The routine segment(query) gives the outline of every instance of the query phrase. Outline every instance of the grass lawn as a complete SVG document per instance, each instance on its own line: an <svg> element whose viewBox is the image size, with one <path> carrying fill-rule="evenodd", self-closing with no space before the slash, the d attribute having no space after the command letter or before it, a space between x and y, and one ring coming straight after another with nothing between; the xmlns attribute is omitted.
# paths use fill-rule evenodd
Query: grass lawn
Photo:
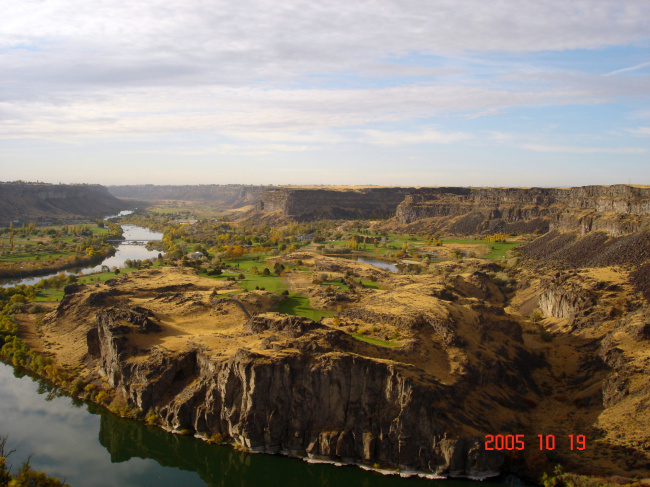
<svg viewBox="0 0 650 487"><path fill-rule="evenodd" d="M5 254L0 257L0 262L18 262L41 261L46 261L52 259L57 259L61 257L67 257L77 254L73 252L56 252L45 250L33 249L33 251L28 253L27 252L23 252L15 254ZM35 259L38 255L39 259Z"/></svg>
<svg viewBox="0 0 650 487"><path fill-rule="evenodd" d="M282 277L274 276L253 275L249 274L245 275L245 279L241 281L237 280L238 284L248 291L255 290L256 287L263 288L267 291L280 293L289 288L288 284Z"/></svg>
<svg viewBox="0 0 650 487"><path fill-rule="evenodd" d="M508 242L506 243L491 243L487 245L493 249L483 258L492 260L497 259L501 259L505 257L508 250L512 249L524 244L526 242Z"/></svg>
<svg viewBox="0 0 650 487"><path fill-rule="evenodd" d="M63 290L58 290L54 288L49 288L38 291L36 295L34 302L60 301L64 295Z"/></svg>
<svg viewBox="0 0 650 487"><path fill-rule="evenodd" d="M228 265L232 267L237 268L243 271L249 271L253 267L257 267L261 273L264 267L269 267L270 270L273 271L273 266L266 263L264 254L254 254L239 259L227 260L224 262ZM256 261L255 257L259 257Z"/></svg>
<svg viewBox="0 0 650 487"><path fill-rule="evenodd" d="M280 305L278 311L282 313L293 315L306 317L315 321L317 321L323 317L331 317L336 315L336 311L322 310L317 310L311 307L308 297L301 295L291 293Z"/></svg>
<svg viewBox="0 0 650 487"><path fill-rule="evenodd" d="M374 338L368 337L364 335L356 334L353 333L350 335L359 340L376 345L387 347L396 347L401 346L401 343L393 341L386 341Z"/></svg>
<svg viewBox="0 0 650 487"><path fill-rule="evenodd" d="M361 281L365 288L376 289L381 289L381 288L378 283L370 280L363 280Z"/></svg>
<svg viewBox="0 0 650 487"><path fill-rule="evenodd" d="M508 250L512 249L524 244L524 242L499 242L485 243L485 240L481 239L443 239L443 245L452 244L471 244L487 246L490 251L485 255L480 258L491 260L502 259L506 254Z"/></svg>
<svg viewBox="0 0 650 487"><path fill-rule="evenodd" d="M229 277L235 277L238 285L247 291L264 288L263 290L280 293L289 288L288 284L284 278L273 275L268 276L248 274L242 272L245 276L244 280L239 280L236 274L229 272L225 272L218 276L208 276L204 273L200 273L201 277L204 277L217 280L225 280ZM245 271L242 267L241 271Z"/></svg>

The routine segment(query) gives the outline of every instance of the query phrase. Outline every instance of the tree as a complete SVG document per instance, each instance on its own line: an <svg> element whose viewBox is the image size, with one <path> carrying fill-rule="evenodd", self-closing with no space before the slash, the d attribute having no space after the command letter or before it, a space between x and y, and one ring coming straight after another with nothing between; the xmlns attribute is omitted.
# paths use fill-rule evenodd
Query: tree
<svg viewBox="0 0 650 487"><path fill-rule="evenodd" d="M68 484L61 482L56 478L50 477L42 472L34 471L31 466L29 458L24 462L17 473L18 474L12 475L6 463L6 458L16 451L6 449L7 437L0 434L0 486L31 487L69 487Z"/></svg>

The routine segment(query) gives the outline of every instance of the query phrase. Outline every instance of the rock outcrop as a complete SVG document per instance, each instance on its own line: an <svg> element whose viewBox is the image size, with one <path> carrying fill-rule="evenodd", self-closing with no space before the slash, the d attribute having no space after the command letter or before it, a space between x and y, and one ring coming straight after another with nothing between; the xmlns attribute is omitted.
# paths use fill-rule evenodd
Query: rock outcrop
<svg viewBox="0 0 650 487"><path fill-rule="evenodd" d="M538 300L538 307L545 316L550 316L556 318L566 318L572 325L578 316L582 316L590 312L595 302L595 295L583 287L569 281L565 278L559 276L553 279L548 279L543 281L540 286L540 294Z"/></svg>
<svg viewBox="0 0 650 487"><path fill-rule="evenodd" d="M182 268L151 269L122 275L104 284L75 286L43 322L42 337L52 343L56 360L83 371L83 378L104 389L110 384L111 407L119 411L137 408L164 428L240 445L248 450L421 472L426 475L484 477L506 469L537 476L551 458L527 454L515 457L485 448L485 435L525 435L528 447L541 431L562 438L571 430L598 447L576 452L558 444L556 461L598 474L630 472L641 477L647 470L648 431L629 422L632 413L641 425L650 419L647 352L650 323L646 300L634 293L629 271L618 267L544 271L549 277L540 276L539 267L506 269L492 264L473 266L454 275L393 275L382 278L382 289L358 289L356 300L335 317L317 321L253 308L249 318L232 299L216 299L213 294L229 290L230 282L202 278ZM247 304L268 298L264 290L240 294ZM545 315L540 323L525 319L537 305Z"/></svg>

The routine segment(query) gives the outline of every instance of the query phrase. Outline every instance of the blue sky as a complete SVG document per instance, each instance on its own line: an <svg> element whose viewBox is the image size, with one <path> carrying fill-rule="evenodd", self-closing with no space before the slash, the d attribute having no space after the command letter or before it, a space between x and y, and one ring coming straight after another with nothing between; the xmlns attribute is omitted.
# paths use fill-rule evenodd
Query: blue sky
<svg viewBox="0 0 650 487"><path fill-rule="evenodd" d="M4 0L0 28L0 179L60 182L187 184L228 183L267 184L364 184L418 186L568 186L623 183L650 184L650 1L589 0L529 2L505 0L385 0L329 1L243 0L239 1L163 0L130 2L66 0Z"/></svg>

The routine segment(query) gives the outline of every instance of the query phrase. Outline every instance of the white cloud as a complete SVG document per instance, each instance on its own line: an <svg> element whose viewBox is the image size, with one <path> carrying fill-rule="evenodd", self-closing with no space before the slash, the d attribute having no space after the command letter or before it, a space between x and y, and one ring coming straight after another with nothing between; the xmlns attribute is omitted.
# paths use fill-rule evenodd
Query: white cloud
<svg viewBox="0 0 650 487"><path fill-rule="evenodd" d="M315 2L308 0L246 0L242 1L156 0L133 2L66 0L4 0L3 21L0 25L0 61L3 66L4 93L31 91L19 81L28 79L31 87L44 85L61 89L88 86L178 86L231 85L288 80L305 75L310 76L366 69L381 76L443 76L459 71L455 66L408 66L391 60L416 53L450 56L465 51L500 51L521 52L595 48L647 40L650 29L650 5L643 2L621 2L617 0L552 0L541 2L492 1L486 4L484 0L427 2L397 0L341 2Z"/></svg>
<svg viewBox="0 0 650 487"><path fill-rule="evenodd" d="M363 130L359 131L362 136L361 141L376 145L391 146L422 144L449 144L455 142L471 139L473 137L471 134L462 132L443 132L434 130L430 130L406 132L378 130Z"/></svg>
<svg viewBox="0 0 650 487"><path fill-rule="evenodd" d="M353 128L371 123L404 122L451 114L484 114L515 106L540 106L548 103L563 104L580 102L586 93L566 91L559 92L517 91L496 87L469 86L445 83L430 83L383 88L351 89L264 89L252 87L214 88L178 88L171 93L165 88L145 88L82 93L58 97L52 104L44 101L0 103L0 138L61 136L79 138L121 136L132 138L150 134L199 132L239 137L257 136L262 140L286 141L294 137L311 143L328 132L320 142L332 141L332 130L338 128ZM295 136L276 137L277 132L284 133L296 132Z"/></svg>
<svg viewBox="0 0 650 487"><path fill-rule="evenodd" d="M596 154L600 153L621 154L640 154L648 152L648 149L635 147L616 147L612 148L594 147L565 146L534 144L525 144L520 147L527 150L539 152L558 153L583 154Z"/></svg>
<svg viewBox="0 0 650 487"><path fill-rule="evenodd" d="M650 134L650 127L637 127L639 128L629 130L631 133L638 136L649 136Z"/></svg>
<svg viewBox="0 0 650 487"><path fill-rule="evenodd" d="M650 62L645 62L647 63L642 63L637 65L621 69L616 70L606 74L608 75L606 76L610 76L619 74L625 72L634 71L650 66Z"/></svg>
<svg viewBox="0 0 650 487"><path fill-rule="evenodd" d="M650 3L613 0L550 0L542 2L457 0L372 0L316 2L309 0L144 0L136 2L65 0L3 0L0 27L0 138L12 167L47 168L53 142L62 146L60 160L90 160L162 154L177 162L188 156L233 160L242 155L263 157L278 153L282 160L299 159L307 151L310 161L336 150L358 161L373 151L390 157L391 151L412 152L427 161L426 151L450 152L454 146L466 150L465 141L502 148L526 145L538 152L635 154L635 142L590 138L608 146L620 145L624 149L586 148L585 139L577 141L570 133L593 134L593 128L568 127L569 118L589 126L588 117L565 117L569 110L551 112L548 107L571 106L579 110L590 105L633 100L638 114L646 113L650 76L639 71L648 59L638 57L638 51L621 58L621 63L600 69L594 61L572 64L582 50L647 43L650 38ZM568 134L548 146L534 136L551 123L559 123L556 133ZM605 116L609 133L646 136L643 127L630 132ZM634 70L636 76L606 76L593 73L608 71L616 74ZM508 131L521 131L521 138L508 139ZM528 121L520 127L516 118L525 113ZM494 135L483 140L471 134L485 134L490 130Z"/></svg>

